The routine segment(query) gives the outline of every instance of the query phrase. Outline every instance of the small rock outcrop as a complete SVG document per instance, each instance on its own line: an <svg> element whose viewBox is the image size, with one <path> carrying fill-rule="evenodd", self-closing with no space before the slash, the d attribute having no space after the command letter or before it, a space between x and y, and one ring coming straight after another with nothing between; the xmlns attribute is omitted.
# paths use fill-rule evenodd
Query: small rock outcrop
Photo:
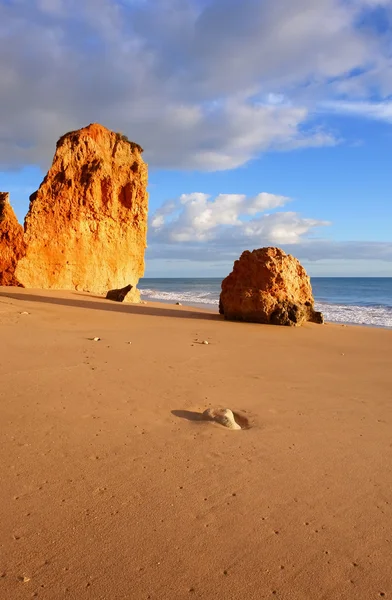
<svg viewBox="0 0 392 600"><path fill-rule="evenodd" d="M219 409L210 408L205 410L202 414L202 419L205 420L214 421L222 425L227 428L234 430L240 430L241 426L236 422L233 412L229 409Z"/></svg>
<svg viewBox="0 0 392 600"><path fill-rule="evenodd" d="M23 228L19 223L11 206L9 200L9 194L5 192L0 192L0 286L21 286L21 284L15 276L15 272L18 261L25 255L25 244L23 238Z"/></svg>
<svg viewBox="0 0 392 600"><path fill-rule="evenodd" d="M251 251L244 251L239 260L235 261L232 273L223 280L220 297L219 311L226 319L268 324L289 326L300 325L307 321L318 323L323 323L323 314L314 310L314 300L310 280L306 272L297 259L278 248L268 247Z"/></svg>
<svg viewBox="0 0 392 600"><path fill-rule="evenodd" d="M136 285L144 270L144 255L146 243L148 197L147 192L147 167L142 158L142 149L123 135L113 132L98 124L92 125L66 134L58 140L53 163L38 191L30 196L30 206L25 221L26 256L19 262L16 273L17 278L24 286L45 289L68 289L106 294L108 289L120 289L130 281L133 287L129 297L130 301L139 301L140 297Z"/></svg>
<svg viewBox="0 0 392 600"><path fill-rule="evenodd" d="M109 290L106 295L106 299L107 299L118 302L123 302L128 293L130 292L133 286L129 285L125 287L120 289Z"/></svg>

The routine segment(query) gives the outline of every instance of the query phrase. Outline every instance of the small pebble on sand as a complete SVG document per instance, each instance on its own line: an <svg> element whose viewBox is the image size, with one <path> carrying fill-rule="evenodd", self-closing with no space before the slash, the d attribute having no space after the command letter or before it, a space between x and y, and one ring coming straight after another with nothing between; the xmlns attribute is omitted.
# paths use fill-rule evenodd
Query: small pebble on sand
<svg viewBox="0 0 392 600"><path fill-rule="evenodd" d="M218 409L210 408L205 410L202 414L202 419L205 420L214 421L230 429L235 430L241 430L241 426L236 423L233 412L229 409Z"/></svg>

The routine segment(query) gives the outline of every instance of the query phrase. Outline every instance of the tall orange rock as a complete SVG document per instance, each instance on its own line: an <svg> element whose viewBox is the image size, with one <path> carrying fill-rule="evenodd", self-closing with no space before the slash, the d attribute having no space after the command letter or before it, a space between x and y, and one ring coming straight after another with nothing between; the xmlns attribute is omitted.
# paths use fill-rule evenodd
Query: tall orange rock
<svg viewBox="0 0 392 600"><path fill-rule="evenodd" d="M16 267L19 259L23 257L25 253L25 244L23 238L23 229L17 220L9 201L9 194L5 192L0 192L0 286L21 286L20 282L16 278L15 273Z"/></svg>
<svg viewBox="0 0 392 600"><path fill-rule="evenodd" d="M296 258L275 247L268 247L255 250L243 252L239 260L235 261L232 273L222 281L219 310L227 319L269 324L284 325L288 326L299 325L307 321L318 323L323 323L323 315L314 309L314 300L310 280L305 270Z"/></svg>
<svg viewBox="0 0 392 600"><path fill-rule="evenodd" d="M16 274L20 282L27 288L79 290L104 294L110 289L126 287L130 283L133 287L128 299L135 302L140 299L136 284L144 272L144 255L146 244L148 199L147 188L147 164L142 160L142 148L121 134L113 132L98 124L92 124L85 128L65 134L58 141L52 165L37 192L30 196L30 206L25 221L26 256L18 263Z"/></svg>

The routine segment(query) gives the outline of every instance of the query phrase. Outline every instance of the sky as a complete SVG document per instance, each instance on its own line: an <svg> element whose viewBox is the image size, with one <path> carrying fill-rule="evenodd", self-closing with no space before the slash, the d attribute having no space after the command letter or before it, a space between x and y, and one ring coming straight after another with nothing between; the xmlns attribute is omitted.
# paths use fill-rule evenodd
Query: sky
<svg viewBox="0 0 392 600"><path fill-rule="evenodd" d="M145 148L143 156L149 166L149 219L146 277L225 277L243 250L274 245L296 256L312 276L392 276L392 0L0 0L0 190L11 193L11 203L21 223L28 209L29 197L39 186L52 161L56 141L63 133L97 122L122 133Z"/></svg>

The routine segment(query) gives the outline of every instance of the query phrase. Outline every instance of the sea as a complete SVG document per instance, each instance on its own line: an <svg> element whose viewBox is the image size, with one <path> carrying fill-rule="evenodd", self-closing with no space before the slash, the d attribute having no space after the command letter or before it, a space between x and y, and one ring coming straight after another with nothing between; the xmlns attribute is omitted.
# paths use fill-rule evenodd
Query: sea
<svg viewBox="0 0 392 600"><path fill-rule="evenodd" d="M316 277L311 279L312 286L315 299L316 309L323 312L326 321L344 324L352 324L388 328L392 328L392 278L360 278L356 277L348 278L334 278ZM179 302L184 305L207 308L218 311L219 298L222 279L218 278L143 278L138 284L143 300L171 303Z"/></svg>

